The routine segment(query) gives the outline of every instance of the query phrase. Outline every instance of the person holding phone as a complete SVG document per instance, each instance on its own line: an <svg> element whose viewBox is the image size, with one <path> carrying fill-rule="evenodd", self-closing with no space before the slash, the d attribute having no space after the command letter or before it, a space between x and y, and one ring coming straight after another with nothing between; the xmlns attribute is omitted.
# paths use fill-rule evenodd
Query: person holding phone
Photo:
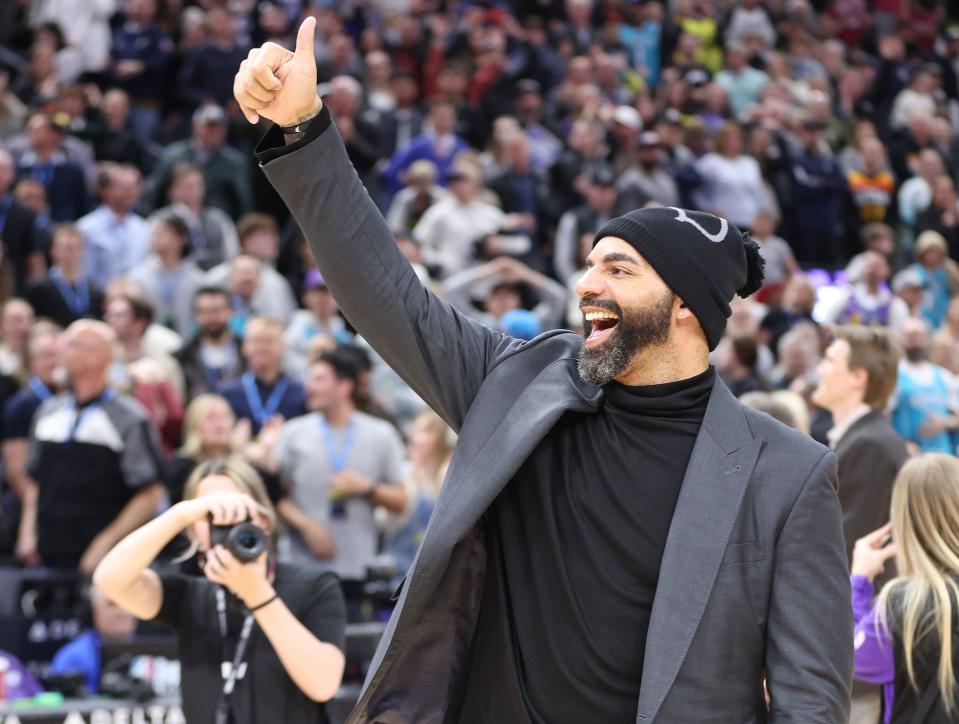
<svg viewBox="0 0 959 724"><path fill-rule="evenodd" d="M232 526L249 520L275 538L275 514L260 477L249 464L230 458L203 462L188 479L182 501L122 540L107 555L94 572L94 583L111 600L140 619L163 623L177 631L182 671L183 712L188 723L245 724L270 721L301 724L324 724L327 720L323 705L337 692L344 670L345 604L336 578L331 574L276 563L272 545L250 563L243 563L223 545L211 546L211 526ZM184 529L192 539L204 576L158 573L148 567L172 538Z"/></svg>

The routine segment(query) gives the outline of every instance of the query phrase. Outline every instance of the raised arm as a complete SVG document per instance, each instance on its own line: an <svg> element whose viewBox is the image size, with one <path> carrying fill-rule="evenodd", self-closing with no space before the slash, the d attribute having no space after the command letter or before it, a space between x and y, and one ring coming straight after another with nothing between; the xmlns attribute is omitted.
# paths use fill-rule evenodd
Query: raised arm
<svg viewBox="0 0 959 724"><path fill-rule="evenodd" d="M301 123L307 126L300 137L283 134L278 126L270 130L257 152L265 173L293 213L334 296L349 321L394 370L455 429L459 429L468 408L500 348L510 341L459 314L447 303L425 289L395 243L387 225L350 164L342 140L316 93L316 70L313 52L315 19L307 18L299 29L295 53L270 42L252 51L237 75L233 91L247 119L254 123L261 115L282 127Z"/></svg>

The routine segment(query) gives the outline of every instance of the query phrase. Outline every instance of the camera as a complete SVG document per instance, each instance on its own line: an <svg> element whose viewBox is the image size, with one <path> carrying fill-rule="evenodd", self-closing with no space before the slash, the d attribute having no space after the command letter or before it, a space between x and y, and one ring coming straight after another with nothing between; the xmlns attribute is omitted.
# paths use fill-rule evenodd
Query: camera
<svg viewBox="0 0 959 724"><path fill-rule="evenodd" d="M231 526L214 525L210 516L210 546L222 545L241 562L250 562L256 559L268 548L269 540L266 532L249 520Z"/></svg>

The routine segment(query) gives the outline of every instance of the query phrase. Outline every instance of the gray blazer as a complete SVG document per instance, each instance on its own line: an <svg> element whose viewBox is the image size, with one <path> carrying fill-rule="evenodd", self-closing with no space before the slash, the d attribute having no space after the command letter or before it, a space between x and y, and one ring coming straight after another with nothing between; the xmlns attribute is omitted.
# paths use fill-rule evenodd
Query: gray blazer
<svg viewBox="0 0 959 724"><path fill-rule="evenodd" d="M580 380L575 364L582 337L566 331L550 331L525 344L479 325L424 288L392 239L390 231L351 166L334 126L310 137L278 153L282 138L274 128L262 143L259 155L266 175L293 212L332 291L347 318L385 359L460 435L436 509L374 659L350 724L385 723L439 724L457 721L452 708L463 683L479 607L487 554L480 518L538 443L566 411L595 412L603 406L604 390ZM847 720L852 666L852 623L849 585L833 454L807 437L741 405L720 381L716 383L690 460L668 536L649 628L641 688L637 693L637 722L783 722L838 724ZM762 685L765 675L773 701L767 712ZM314 124L322 128L329 120L326 111Z"/></svg>

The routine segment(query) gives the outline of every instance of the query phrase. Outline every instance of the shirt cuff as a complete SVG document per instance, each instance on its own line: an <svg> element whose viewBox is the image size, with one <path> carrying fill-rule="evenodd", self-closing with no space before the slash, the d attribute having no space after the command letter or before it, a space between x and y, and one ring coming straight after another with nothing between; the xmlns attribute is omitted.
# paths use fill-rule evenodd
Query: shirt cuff
<svg viewBox="0 0 959 724"><path fill-rule="evenodd" d="M278 158L301 149L320 136L328 129L332 122L328 107L324 105L319 114L308 123L302 137L296 142L286 145L285 136L278 126L274 124L255 147L254 152L260 164L264 165Z"/></svg>

